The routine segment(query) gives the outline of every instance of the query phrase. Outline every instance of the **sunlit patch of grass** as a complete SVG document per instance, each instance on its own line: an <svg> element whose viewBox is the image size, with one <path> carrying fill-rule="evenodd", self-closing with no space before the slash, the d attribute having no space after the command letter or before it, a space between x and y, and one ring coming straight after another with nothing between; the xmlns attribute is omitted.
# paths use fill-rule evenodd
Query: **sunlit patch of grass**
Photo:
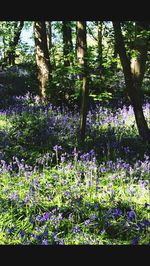
<svg viewBox="0 0 150 266"><path fill-rule="evenodd" d="M0 194L0 199L1 203L0 208L2 213L0 222L1 232L1 244L24 244L29 242L31 244L40 244L45 243L54 244L92 244L131 244L135 236L139 239L138 243L147 244L149 198L147 177L148 179L148 164L147 157L143 164L139 167L139 175L144 167L145 167L145 181L140 175L140 180L135 179L133 168L129 165L120 160L113 166L109 167L103 164L99 165L94 159L87 159L81 156L81 159L72 158L71 162L58 163L56 167L44 167L42 172L35 168L27 167L16 158L13 163L7 166L3 161L1 165ZM18 170L16 173L11 170L12 165L18 165Z"/></svg>
<svg viewBox="0 0 150 266"><path fill-rule="evenodd" d="M0 129L9 129L11 126L12 125L10 121L5 114L4 115L0 115Z"/></svg>

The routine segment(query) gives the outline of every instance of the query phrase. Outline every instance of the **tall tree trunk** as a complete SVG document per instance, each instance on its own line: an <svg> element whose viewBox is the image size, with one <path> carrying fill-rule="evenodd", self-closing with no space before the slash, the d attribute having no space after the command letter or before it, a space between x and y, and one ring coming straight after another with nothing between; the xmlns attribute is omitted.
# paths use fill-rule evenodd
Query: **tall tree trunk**
<svg viewBox="0 0 150 266"><path fill-rule="evenodd" d="M51 56L52 42L52 28L51 21L47 21L46 23L47 35L47 43L49 54L50 58Z"/></svg>
<svg viewBox="0 0 150 266"><path fill-rule="evenodd" d="M36 52L36 60L37 66L38 76L37 76L39 84L39 94L40 96L43 100L46 99L46 90L47 84L50 78L50 63L48 49L47 43L46 24L44 21L37 21L33 23L34 27L35 44Z"/></svg>
<svg viewBox="0 0 150 266"><path fill-rule="evenodd" d="M70 66L72 60L71 59L71 53L73 49L72 36L72 32L70 24L70 21L63 21L62 25L63 39L63 48L64 62L64 66Z"/></svg>
<svg viewBox="0 0 150 266"><path fill-rule="evenodd" d="M102 63L103 63L102 48L102 40L103 34L102 36L103 22L101 21L97 21L97 28L98 44L98 68L100 76L102 75L103 69Z"/></svg>
<svg viewBox="0 0 150 266"><path fill-rule="evenodd" d="M120 23L118 22L113 22L114 31L115 33L115 37L117 48L120 58L123 69L125 80L128 95L130 99L133 106L136 121L138 129L140 136L144 139L142 140L150 142L150 129L149 129L143 113L140 91L144 74L144 66L145 68L147 50L145 44L142 49L144 49L144 54L140 52L140 56L137 60L136 64L131 63L128 57L127 56L125 47Z"/></svg>
<svg viewBox="0 0 150 266"><path fill-rule="evenodd" d="M13 28L14 34L13 38L10 42L9 47L7 52L8 60L9 65L15 65L16 51L16 47L19 41L22 29L24 25L24 21L18 21L20 22L15 21L13 27L14 25L14 30Z"/></svg>
<svg viewBox="0 0 150 266"><path fill-rule="evenodd" d="M86 29L86 21L77 21L77 54L78 62L81 68L82 85L81 102L81 106L80 125L80 131L81 141L84 141L85 137L86 121L87 110L88 100L88 92L89 94L88 87L87 68L87 57L86 59L87 53L87 48Z"/></svg>
<svg viewBox="0 0 150 266"><path fill-rule="evenodd" d="M47 21L46 23L47 37L47 44L49 55L50 68L50 72L51 74L53 69L52 58L54 57L52 47L53 47L52 40L52 23L51 21Z"/></svg>

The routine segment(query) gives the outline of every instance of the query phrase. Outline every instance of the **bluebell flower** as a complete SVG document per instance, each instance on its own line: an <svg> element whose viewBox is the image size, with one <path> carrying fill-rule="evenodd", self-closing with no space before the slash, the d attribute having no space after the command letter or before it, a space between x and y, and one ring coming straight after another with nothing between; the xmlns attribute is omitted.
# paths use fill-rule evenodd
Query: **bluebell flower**
<svg viewBox="0 0 150 266"><path fill-rule="evenodd" d="M47 221L49 219L50 215L50 213L49 212L45 212L44 214L43 212L43 218L42 216L41 221Z"/></svg>
<svg viewBox="0 0 150 266"><path fill-rule="evenodd" d="M139 241L139 237L136 237L132 239L131 244L132 245L137 245Z"/></svg>
<svg viewBox="0 0 150 266"><path fill-rule="evenodd" d="M28 194L25 199L25 203L27 203L30 199L30 195Z"/></svg>
<svg viewBox="0 0 150 266"><path fill-rule="evenodd" d="M93 220L96 220L97 216L95 212L91 217Z"/></svg>
<svg viewBox="0 0 150 266"><path fill-rule="evenodd" d="M96 192L98 192L100 190L100 186L97 186L96 188Z"/></svg>
<svg viewBox="0 0 150 266"><path fill-rule="evenodd" d="M135 212L132 210L128 212L127 215L127 216L129 220L133 220L135 217Z"/></svg>
<svg viewBox="0 0 150 266"><path fill-rule="evenodd" d="M48 245L48 241L49 240L46 239L42 240L42 245Z"/></svg>
<svg viewBox="0 0 150 266"><path fill-rule="evenodd" d="M72 220L73 216L73 215L74 214L70 213L68 218L70 219L68 220Z"/></svg>
<svg viewBox="0 0 150 266"><path fill-rule="evenodd" d="M7 228L6 231L9 232L7 233L11 235L13 231L11 228Z"/></svg>
<svg viewBox="0 0 150 266"><path fill-rule="evenodd" d="M150 221L144 219L143 221L142 219L142 223L143 227L147 227L150 226Z"/></svg>
<svg viewBox="0 0 150 266"><path fill-rule="evenodd" d="M63 194L67 197L68 196L70 196L70 192L68 191L67 191Z"/></svg>
<svg viewBox="0 0 150 266"><path fill-rule="evenodd" d="M88 219L85 221L85 225L88 226L90 223L90 219Z"/></svg>
<svg viewBox="0 0 150 266"><path fill-rule="evenodd" d="M92 148L92 150L90 150L89 154L92 156L96 155L95 154L95 152Z"/></svg>
<svg viewBox="0 0 150 266"><path fill-rule="evenodd" d="M75 232L75 234L79 232L80 232L80 228L76 225L72 230L74 234Z"/></svg>
<svg viewBox="0 0 150 266"><path fill-rule="evenodd" d="M61 238L58 242L59 245L64 245L64 240L62 239Z"/></svg>
<svg viewBox="0 0 150 266"><path fill-rule="evenodd" d="M116 208L113 210L113 216L116 220L121 214L122 216L122 211L120 209Z"/></svg>
<svg viewBox="0 0 150 266"><path fill-rule="evenodd" d="M99 204L97 202L94 206L94 209L98 209L99 208Z"/></svg>
<svg viewBox="0 0 150 266"><path fill-rule="evenodd" d="M66 159L64 155L61 155L61 162L64 163Z"/></svg>
<svg viewBox="0 0 150 266"><path fill-rule="evenodd" d="M146 203L145 203L144 207L147 208L149 205L150 207L150 204Z"/></svg>
<svg viewBox="0 0 150 266"><path fill-rule="evenodd" d="M21 230L20 233L20 237L23 238L25 234L24 230Z"/></svg>
<svg viewBox="0 0 150 266"><path fill-rule="evenodd" d="M18 191L15 191L10 197L11 200L17 200L18 198Z"/></svg>
<svg viewBox="0 0 150 266"><path fill-rule="evenodd" d="M62 148L61 145L55 145L53 148L54 151L58 151L63 149Z"/></svg>
<svg viewBox="0 0 150 266"><path fill-rule="evenodd" d="M57 210L57 208L54 208L52 211L52 213L55 213Z"/></svg>
<svg viewBox="0 0 150 266"><path fill-rule="evenodd" d="M47 237L48 235L48 231L47 226L44 230L44 236Z"/></svg>

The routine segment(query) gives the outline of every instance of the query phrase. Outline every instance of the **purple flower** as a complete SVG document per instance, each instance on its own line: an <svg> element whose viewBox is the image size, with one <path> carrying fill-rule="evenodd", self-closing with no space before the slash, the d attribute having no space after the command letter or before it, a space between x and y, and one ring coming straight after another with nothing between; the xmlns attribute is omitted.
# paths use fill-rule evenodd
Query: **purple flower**
<svg viewBox="0 0 150 266"><path fill-rule="evenodd" d="M57 210L57 208L54 208L52 211L52 213L55 213Z"/></svg>
<svg viewBox="0 0 150 266"><path fill-rule="evenodd" d="M132 210L128 212L127 215L127 216L129 220L133 220L135 218L135 214L133 210Z"/></svg>
<svg viewBox="0 0 150 266"><path fill-rule="evenodd" d="M59 213L58 217L58 221L64 220L63 219L62 213Z"/></svg>
<svg viewBox="0 0 150 266"><path fill-rule="evenodd" d="M21 230L20 233L20 237L23 238L25 234L24 230Z"/></svg>
<svg viewBox="0 0 150 266"><path fill-rule="evenodd" d="M147 220L143 220L142 223L143 227L147 227L150 226L150 222Z"/></svg>
<svg viewBox="0 0 150 266"><path fill-rule="evenodd" d="M88 226L90 223L90 219L88 219L85 221L85 225Z"/></svg>
<svg viewBox="0 0 150 266"><path fill-rule="evenodd" d="M150 207L150 204L146 203L145 203L144 207L147 208L149 205Z"/></svg>
<svg viewBox="0 0 150 266"><path fill-rule="evenodd" d="M56 241L57 237L57 233L55 231L52 233L52 236Z"/></svg>
<svg viewBox="0 0 150 266"><path fill-rule="evenodd" d="M70 213L68 218L70 219L68 220L72 220L73 215L74 214Z"/></svg>
<svg viewBox="0 0 150 266"><path fill-rule="evenodd" d="M95 212L92 216L92 219L95 220L96 220L97 216Z"/></svg>
<svg viewBox="0 0 150 266"><path fill-rule="evenodd" d="M80 232L80 228L76 225L72 230L74 234L75 232L75 234L79 232Z"/></svg>
<svg viewBox="0 0 150 266"><path fill-rule="evenodd" d="M30 199L30 195L27 195L25 199L25 203L27 203Z"/></svg>
<svg viewBox="0 0 150 266"><path fill-rule="evenodd" d="M47 221L49 219L50 213L46 212L44 213L43 214L43 218L42 216L41 221Z"/></svg>
<svg viewBox="0 0 150 266"><path fill-rule="evenodd" d="M92 148L92 150L90 150L89 154L92 156L96 155L95 154L95 152Z"/></svg>
<svg viewBox="0 0 150 266"><path fill-rule="evenodd" d="M97 202L94 206L94 209L98 209L99 207L98 203Z"/></svg>
<svg viewBox="0 0 150 266"><path fill-rule="evenodd" d="M70 192L68 191L67 191L63 194L67 197L68 196L70 196Z"/></svg>
<svg viewBox="0 0 150 266"><path fill-rule="evenodd" d="M113 218L117 219L121 214L122 216L122 211L120 209L116 208L113 210Z"/></svg>
<svg viewBox="0 0 150 266"><path fill-rule="evenodd" d="M85 203L86 207L90 207L91 206L90 203L86 203L86 205Z"/></svg>
<svg viewBox="0 0 150 266"><path fill-rule="evenodd" d="M100 186L97 186L96 188L96 192L98 192L100 190Z"/></svg>
<svg viewBox="0 0 150 266"><path fill-rule="evenodd" d="M58 242L59 245L64 245L64 240L62 239L61 238Z"/></svg>
<svg viewBox="0 0 150 266"><path fill-rule="evenodd" d="M42 245L48 245L48 241L49 240L45 239L42 241Z"/></svg>
<svg viewBox="0 0 150 266"><path fill-rule="evenodd" d="M132 245L137 245L139 241L139 237L136 237L132 239L131 244Z"/></svg>
<svg viewBox="0 0 150 266"><path fill-rule="evenodd" d="M11 200L17 200L18 198L18 191L15 191L10 197Z"/></svg>
<svg viewBox="0 0 150 266"><path fill-rule="evenodd" d="M9 233L8 234L12 235L11 234L13 230L9 228L5 230Z"/></svg>
<svg viewBox="0 0 150 266"><path fill-rule="evenodd" d="M44 234L44 237L48 237L48 229L46 227L44 230L43 236Z"/></svg>
<svg viewBox="0 0 150 266"><path fill-rule="evenodd" d="M61 157L61 162L64 163L66 158L65 157L63 154Z"/></svg>
<svg viewBox="0 0 150 266"><path fill-rule="evenodd" d="M61 145L55 145L53 148L54 151L58 151L63 149L62 148Z"/></svg>

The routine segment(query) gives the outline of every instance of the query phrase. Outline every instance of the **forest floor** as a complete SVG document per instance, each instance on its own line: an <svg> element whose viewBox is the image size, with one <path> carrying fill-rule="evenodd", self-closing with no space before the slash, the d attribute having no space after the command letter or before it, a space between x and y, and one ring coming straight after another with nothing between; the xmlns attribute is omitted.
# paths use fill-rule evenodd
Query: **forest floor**
<svg viewBox="0 0 150 266"><path fill-rule="evenodd" d="M24 96L13 97L11 104L4 104L0 111L0 230L0 244L43 245L77 245L81 244L96 245L149 245L149 212L150 208L149 193L149 172L150 168L149 153L149 146L143 143L138 134L132 107L122 104L118 105L97 103L89 108L87 119L86 139L84 144L79 142L79 126L80 114L76 105L72 111L65 107L56 107L51 104L43 105L37 102L37 98L28 94ZM150 102L145 102L143 106L144 114L150 126L150 118L149 114Z"/></svg>

